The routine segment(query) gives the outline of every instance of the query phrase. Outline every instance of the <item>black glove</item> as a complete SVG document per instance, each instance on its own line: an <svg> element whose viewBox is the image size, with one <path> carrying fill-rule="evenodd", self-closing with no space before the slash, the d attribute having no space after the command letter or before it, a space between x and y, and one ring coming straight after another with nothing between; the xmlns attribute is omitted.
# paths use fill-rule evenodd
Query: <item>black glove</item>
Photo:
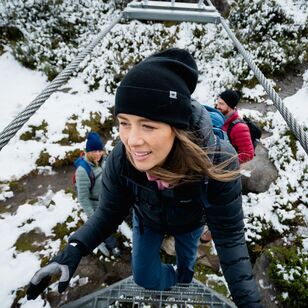
<svg viewBox="0 0 308 308"><path fill-rule="evenodd" d="M61 273L58 286L58 290L61 294L68 286L70 280L74 273L83 255L81 247L80 248L81 244L74 242L68 244L60 254L59 254L46 266L37 271L30 281L27 291L27 300L36 299L39 294L43 292L46 287L48 286L52 275Z"/></svg>

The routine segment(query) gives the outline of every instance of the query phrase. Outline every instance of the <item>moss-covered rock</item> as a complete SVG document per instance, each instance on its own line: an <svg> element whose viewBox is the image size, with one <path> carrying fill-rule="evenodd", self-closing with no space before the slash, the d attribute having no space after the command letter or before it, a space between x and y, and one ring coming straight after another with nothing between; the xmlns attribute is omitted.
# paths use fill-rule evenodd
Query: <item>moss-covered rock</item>
<svg viewBox="0 0 308 308"><path fill-rule="evenodd" d="M16 250L21 252L28 251L34 252L39 251L41 250L44 245L44 242L46 238L45 234L43 233L38 229L34 229L30 231L31 232L21 234L17 240L15 244L15 246Z"/></svg>
<svg viewBox="0 0 308 308"><path fill-rule="evenodd" d="M71 217L73 216L68 216L68 217L64 223L58 223L54 226L52 230L53 236L53 240L55 240L60 239L61 241L60 250L64 248L64 247L67 243L65 239L66 238L79 228L84 222L81 218L77 221L77 223L70 227L67 225L75 220Z"/></svg>
<svg viewBox="0 0 308 308"><path fill-rule="evenodd" d="M24 184L20 181L11 181L8 183L9 185L10 190L14 192L15 193L23 192L24 190Z"/></svg>
<svg viewBox="0 0 308 308"><path fill-rule="evenodd" d="M50 157L51 157L48 152L47 153L46 149L45 149L40 152L39 157L36 161L36 165L39 166L49 166L51 165L49 161Z"/></svg>
<svg viewBox="0 0 308 308"><path fill-rule="evenodd" d="M48 124L44 119L41 124L38 126L33 125L29 125L30 131L27 131L20 136L20 139L24 141L31 140L36 140L38 141L42 138L38 135L42 135L43 134L46 138L46 135L48 127Z"/></svg>
<svg viewBox="0 0 308 308"><path fill-rule="evenodd" d="M64 166L73 166L73 164L76 158L77 158L81 155L82 151L81 149L74 149L76 150L66 152L65 156L63 159L55 158L54 162L53 162L52 166L57 169L58 168L60 168Z"/></svg>
<svg viewBox="0 0 308 308"><path fill-rule="evenodd" d="M15 292L15 297L13 302L11 306L12 307L20 307L20 304L18 304L19 300L26 297L26 287L21 287L23 288L18 288Z"/></svg>
<svg viewBox="0 0 308 308"><path fill-rule="evenodd" d="M224 282L223 281L223 277L215 271L212 270L212 269L205 265L197 262L195 266L195 271L194 278L198 280L213 289L217 292L227 297L229 296L229 292Z"/></svg>
<svg viewBox="0 0 308 308"><path fill-rule="evenodd" d="M68 136L64 138L59 141L59 144L64 145L70 145L74 143L79 143L85 140L85 138L80 136L80 134L77 128L77 123L66 123L66 125L62 132Z"/></svg>

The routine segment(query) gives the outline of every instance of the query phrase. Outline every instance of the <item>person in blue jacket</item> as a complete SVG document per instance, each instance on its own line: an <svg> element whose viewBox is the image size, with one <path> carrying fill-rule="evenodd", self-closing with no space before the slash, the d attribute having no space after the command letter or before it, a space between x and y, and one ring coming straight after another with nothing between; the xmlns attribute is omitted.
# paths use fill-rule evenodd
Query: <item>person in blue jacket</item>
<svg viewBox="0 0 308 308"><path fill-rule="evenodd" d="M235 304L239 307L261 307L259 294L252 272L251 264L245 240L239 167L237 156L231 144L214 136L208 111L196 102L191 100L191 96L197 84L198 71L194 58L184 49L172 48L150 56L132 68L125 76L117 90L115 100L115 113L119 122L120 141L109 155L103 174L102 183L103 187L99 206L93 216L70 237L67 246L48 265L36 272L30 282L27 292L28 299L34 299L46 288L51 277L56 273L62 272L57 290L62 293L68 285L82 257L88 254L107 237L112 234L133 208L133 228L132 267L134 282L147 289L166 290L178 283L191 283L193 276L197 250L200 236L206 223L211 231L223 272ZM165 233L175 237L176 265L162 263L160 257L160 249Z"/></svg>
<svg viewBox="0 0 308 308"><path fill-rule="evenodd" d="M92 216L99 204L99 198L102 188L102 174L104 166L105 146L99 134L95 132L89 132L87 135L85 153L85 155L77 160L80 163L76 171L76 184L77 196L79 203L88 217ZM120 251L118 247L116 238L112 235L108 236L104 242L99 245L98 248L106 257L110 257L110 251L114 257L120 257Z"/></svg>

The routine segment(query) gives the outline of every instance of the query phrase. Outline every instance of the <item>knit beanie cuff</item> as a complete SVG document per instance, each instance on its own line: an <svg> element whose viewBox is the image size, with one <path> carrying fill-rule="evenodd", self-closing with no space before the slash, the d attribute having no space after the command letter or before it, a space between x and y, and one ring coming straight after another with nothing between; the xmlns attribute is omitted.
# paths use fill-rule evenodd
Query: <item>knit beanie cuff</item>
<svg viewBox="0 0 308 308"><path fill-rule="evenodd" d="M115 108L115 114L123 113L136 115L156 121L164 122L179 128L188 128L192 111L191 106L191 98L176 91L167 91L148 88L129 86L119 86L117 90L117 94Z"/></svg>

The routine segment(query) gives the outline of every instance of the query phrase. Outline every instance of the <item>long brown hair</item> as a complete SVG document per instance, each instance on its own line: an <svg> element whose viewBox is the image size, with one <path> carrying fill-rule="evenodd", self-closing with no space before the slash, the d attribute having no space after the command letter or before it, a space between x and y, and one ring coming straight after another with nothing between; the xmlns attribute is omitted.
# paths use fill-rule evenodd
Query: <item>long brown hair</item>
<svg viewBox="0 0 308 308"><path fill-rule="evenodd" d="M240 176L240 170L234 162L238 156L227 153L222 153L225 155L230 157L215 166L209 156L215 154L215 148L203 148L201 145L203 140L198 140L194 134L177 128L173 128L175 135L175 144L169 156L172 156L161 166L156 166L148 171L146 172L166 182L172 186L175 186L183 183L201 180L207 177L212 178L216 180L225 182L234 180ZM133 165L133 160L128 153L128 158ZM230 168L233 165L237 167Z"/></svg>

